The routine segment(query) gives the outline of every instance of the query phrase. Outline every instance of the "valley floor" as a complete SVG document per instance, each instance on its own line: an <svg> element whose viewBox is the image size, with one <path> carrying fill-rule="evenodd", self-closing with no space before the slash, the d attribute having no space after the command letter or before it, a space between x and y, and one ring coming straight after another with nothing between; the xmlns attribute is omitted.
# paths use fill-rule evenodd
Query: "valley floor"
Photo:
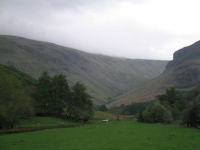
<svg viewBox="0 0 200 150"><path fill-rule="evenodd" d="M140 123L133 121L110 121L106 122L98 121L91 121L84 125L77 127L72 128L52 129L48 129L40 131L14 134L0 135L0 150L20 150L24 149L35 150L56 150L54 149L61 150L101 150L128 150L132 149L155 150L169 150L173 149L188 150L188 149L195 150L200 148L200 130L193 128L188 128L179 126L156 124L148 124Z"/></svg>

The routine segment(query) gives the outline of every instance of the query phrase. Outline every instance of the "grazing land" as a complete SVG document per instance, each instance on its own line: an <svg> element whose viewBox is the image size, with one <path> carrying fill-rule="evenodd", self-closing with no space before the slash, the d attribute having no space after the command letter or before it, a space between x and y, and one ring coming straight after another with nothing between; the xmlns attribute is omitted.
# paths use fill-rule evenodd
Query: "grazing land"
<svg viewBox="0 0 200 150"><path fill-rule="evenodd" d="M111 121L107 122L97 121L91 121L86 124L71 128L46 129L46 130L31 132L12 134L0 135L0 150L20 150L24 149L35 150L53 150L57 149L59 150L63 149L68 150L113 150L128 150L133 149L154 150L158 149L167 150L171 149L178 150L176 149L186 150L190 149L194 150L200 148L200 130L193 128L189 128L178 126L173 125L151 124L146 124L140 123L133 121Z"/></svg>

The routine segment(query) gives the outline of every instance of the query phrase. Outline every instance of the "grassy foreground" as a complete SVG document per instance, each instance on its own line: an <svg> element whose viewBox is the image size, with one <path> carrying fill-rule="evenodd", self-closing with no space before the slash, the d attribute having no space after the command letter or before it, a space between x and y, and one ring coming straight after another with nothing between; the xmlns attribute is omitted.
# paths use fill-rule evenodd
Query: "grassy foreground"
<svg viewBox="0 0 200 150"><path fill-rule="evenodd" d="M3 150L24 150L22 149L29 150L69 150L129 150L134 149L151 150L167 150L171 149L178 150L196 150L200 148L200 130L192 128L188 128L177 126L164 125L156 124L147 124L139 123L132 121L110 121L106 123L99 121L93 121L85 125L78 127L70 128L52 129L48 129L40 131L15 134L7 135L0 135L0 149Z"/></svg>

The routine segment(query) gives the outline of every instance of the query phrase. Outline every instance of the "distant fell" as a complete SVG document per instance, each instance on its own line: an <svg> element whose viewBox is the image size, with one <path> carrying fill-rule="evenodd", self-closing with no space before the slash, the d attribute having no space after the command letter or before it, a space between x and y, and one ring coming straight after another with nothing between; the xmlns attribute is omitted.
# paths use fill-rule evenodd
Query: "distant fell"
<svg viewBox="0 0 200 150"><path fill-rule="evenodd" d="M0 35L0 63L6 65L15 67L21 71L30 75L37 79L43 71L46 71L52 76L56 74L63 74L67 76L67 79L71 85L79 81L83 82L86 86L89 92L94 98L95 104L100 104L113 101L115 97L120 95L128 90L138 87L141 84L160 75L163 72L168 61L149 60L120 58L107 56L88 53L78 50L71 48L60 46L52 43L37 41L15 36Z"/></svg>
<svg viewBox="0 0 200 150"><path fill-rule="evenodd" d="M177 87L182 88L189 88L196 85L200 83L200 41L199 41L187 47L185 47L175 52L173 56L173 61L170 61L167 65L167 71L168 69L172 69L174 70L172 75L173 75L176 81L178 82Z"/></svg>
<svg viewBox="0 0 200 150"><path fill-rule="evenodd" d="M188 46L176 51L173 55L173 59L171 62L170 60L166 67L166 69L179 66L180 65L188 61L194 60L199 58L200 56L200 41L198 41L193 44L189 46Z"/></svg>
<svg viewBox="0 0 200 150"><path fill-rule="evenodd" d="M173 60L168 62L168 63L164 72L159 76L145 83L137 88L134 89L126 92L119 96L118 96L114 102L108 104L108 106L118 105L123 104L129 104L133 102L137 102L154 100L156 95L162 94L164 93L166 88L173 87L175 87L181 90L186 90L194 87L200 84L200 41L198 41L193 44L189 46L183 48L175 52L173 56Z"/></svg>

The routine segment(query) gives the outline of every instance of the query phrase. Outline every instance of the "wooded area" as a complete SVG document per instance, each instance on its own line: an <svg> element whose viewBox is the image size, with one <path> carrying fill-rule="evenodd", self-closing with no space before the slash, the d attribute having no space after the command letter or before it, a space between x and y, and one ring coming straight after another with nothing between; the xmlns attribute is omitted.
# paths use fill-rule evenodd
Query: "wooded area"
<svg viewBox="0 0 200 150"><path fill-rule="evenodd" d="M1 65L0 68L0 129L5 129L12 128L19 123L20 119L24 119L33 115L45 116L52 115L59 117L63 117L83 122L83 123L91 118L93 114L93 105L92 98L86 91L87 89L83 83L78 82L70 88L67 81L66 77L62 74L56 75L51 78L47 72L43 72L41 76L36 80L31 77L12 67L5 66Z"/></svg>

